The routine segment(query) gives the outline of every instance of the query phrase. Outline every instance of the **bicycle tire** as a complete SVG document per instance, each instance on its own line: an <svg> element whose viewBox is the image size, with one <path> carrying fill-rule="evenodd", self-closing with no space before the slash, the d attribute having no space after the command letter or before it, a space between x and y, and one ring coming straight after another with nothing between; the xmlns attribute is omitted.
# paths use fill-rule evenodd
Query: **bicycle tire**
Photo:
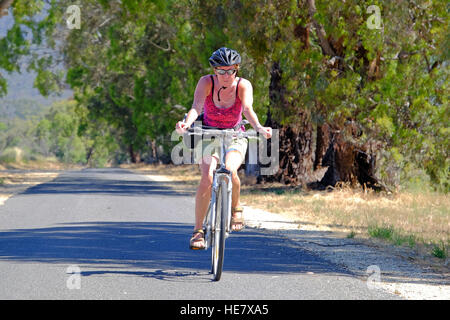
<svg viewBox="0 0 450 320"><path fill-rule="evenodd" d="M227 199L227 186L225 181L221 181L219 185L216 200L216 205L215 207L216 211L214 231L212 250L212 269L213 277L214 281L219 281L221 277L223 268L224 256L226 233L226 224L227 216L226 214L228 197Z"/></svg>

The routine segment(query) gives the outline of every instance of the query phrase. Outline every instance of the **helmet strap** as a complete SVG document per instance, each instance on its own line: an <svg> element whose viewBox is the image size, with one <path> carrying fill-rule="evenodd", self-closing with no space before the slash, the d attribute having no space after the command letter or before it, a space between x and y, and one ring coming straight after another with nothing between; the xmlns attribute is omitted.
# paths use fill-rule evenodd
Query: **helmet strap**
<svg viewBox="0 0 450 320"><path fill-rule="evenodd" d="M226 89L228 87L222 86L218 91L218 101L222 101L220 99L220 92L222 89Z"/></svg>

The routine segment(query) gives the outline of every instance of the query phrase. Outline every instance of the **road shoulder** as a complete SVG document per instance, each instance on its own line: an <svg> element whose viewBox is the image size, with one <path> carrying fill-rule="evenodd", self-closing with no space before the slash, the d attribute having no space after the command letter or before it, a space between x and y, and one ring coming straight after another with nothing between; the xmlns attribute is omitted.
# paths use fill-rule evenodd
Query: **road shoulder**
<svg viewBox="0 0 450 320"><path fill-rule="evenodd" d="M21 193L25 191L29 188L36 185L48 182L56 178L62 171L58 170L34 170L14 169L9 170L0 170L0 206L4 204L8 199L16 194Z"/></svg>
<svg viewBox="0 0 450 320"><path fill-rule="evenodd" d="M429 299L450 300L450 279L448 273L415 263L411 259L410 251L404 248L392 246L372 240L347 238L346 234L342 233L322 230L318 228L301 226L293 220L275 213L249 207L245 207L246 225L252 228L264 229L268 232L273 232L294 242L298 247L333 263L343 267L360 278L373 288L382 289L406 299L422 300Z"/></svg>

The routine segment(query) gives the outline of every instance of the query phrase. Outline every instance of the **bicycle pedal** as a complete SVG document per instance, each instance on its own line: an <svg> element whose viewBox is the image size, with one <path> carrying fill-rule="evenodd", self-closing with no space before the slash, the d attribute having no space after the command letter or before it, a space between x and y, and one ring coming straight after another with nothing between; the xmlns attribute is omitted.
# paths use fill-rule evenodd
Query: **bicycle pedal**
<svg viewBox="0 0 450 320"><path fill-rule="evenodd" d="M207 250L207 249L206 245L204 248L192 247L190 247L191 250L195 250L200 251Z"/></svg>

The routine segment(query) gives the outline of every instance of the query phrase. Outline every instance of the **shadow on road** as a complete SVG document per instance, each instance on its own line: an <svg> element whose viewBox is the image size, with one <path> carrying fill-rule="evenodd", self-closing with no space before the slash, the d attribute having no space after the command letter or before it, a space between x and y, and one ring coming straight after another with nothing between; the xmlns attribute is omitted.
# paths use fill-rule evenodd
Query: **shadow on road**
<svg viewBox="0 0 450 320"><path fill-rule="evenodd" d="M0 260L7 261L33 262L67 264L78 264L82 269L82 276L105 274L117 274L150 277L162 280L181 281L188 276L196 281L196 275L207 274L210 268L210 251L191 251L188 247L188 240L193 227L185 224L171 223L119 222L105 222L70 223L48 228L20 229L0 232ZM227 241L224 272L261 273L279 274L288 273L334 273L349 274L325 261L291 246L287 240L273 235L249 229L243 232L232 234Z"/></svg>
<svg viewBox="0 0 450 320"><path fill-rule="evenodd" d="M122 169L86 169L81 171L67 172L59 176L50 182L45 183L28 188L23 194L25 195L54 194L76 194L127 196L157 195L168 196L191 196L195 190L175 190L172 186L177 183L171 182L171 186L166 183L147 180L144 177Z"/></svg>

